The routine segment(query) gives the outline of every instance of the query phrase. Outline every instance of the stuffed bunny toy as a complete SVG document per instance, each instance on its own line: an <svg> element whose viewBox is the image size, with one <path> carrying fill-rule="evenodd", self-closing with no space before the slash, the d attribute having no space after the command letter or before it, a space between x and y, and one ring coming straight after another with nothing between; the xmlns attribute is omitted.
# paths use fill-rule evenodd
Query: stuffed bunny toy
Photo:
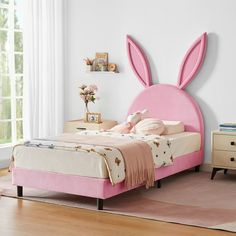
<svg viewBox="0 0 236 236"><path fill-rule="evenodd" d="M127 118L126 123L129 123L132 128L147 115L148 111L149 110L145 109L144 110L140 112L141 111L138 111L129 115Z"/></svg>
<svg viewBox="0 0 236 236"><path fill-rule="evenodd" d="M135 112L129 115L124 123L117 125L108 131L110 131L125 134L130 133L132 129L132 133L134 130L134 128L137 123L143 119L148 112L148 110L147 109L143 109L145 110Z"/></svg>

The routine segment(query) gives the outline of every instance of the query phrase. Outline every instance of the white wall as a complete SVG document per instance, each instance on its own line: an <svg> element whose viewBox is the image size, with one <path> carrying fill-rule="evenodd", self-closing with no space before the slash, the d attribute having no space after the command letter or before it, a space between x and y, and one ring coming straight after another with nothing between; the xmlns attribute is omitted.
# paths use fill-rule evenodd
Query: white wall
<svg viewBox="0 0 236 236"><path fill-rule="evenodd" d="M10 163L10 159L12 154L12 147L5 147L3 148L4 147L0 148L0 169L3 168L4 168L8 167Z"/></svg>
<svg viewBox="0 0 236 236"><path fill-rule="evenodd" d="M204 31L209 32L207 56L200 73L188 88L189 93L197 100L204 114L206 130L206 149L205 162L210 162L210 133L212 129L216 129L220 122L236 121L236 111L235 107L236 97L235 93L236 85L236 29L235 25L236 19L236 0L230 0L145 0L103 0L99 1L95 0L86 1L82 0L67 0L66 35L65 112L65 120L76 119L82 117L84 110L83 104L78 95L78 86L84 83L88 84L93 83L98 84L101 100L91 107L91 111L100 111L103 117L123 121L130 103L142 88L129 66L126 52L125 35L129 34L139 41L147 53L151 66L154 82L176 84L179 66L186 51L195 39ZM119 64L120 74L114 75L93 75L85 73L83 58L88 57L94 57L95 52L108 52L110 61Z"/></svg>

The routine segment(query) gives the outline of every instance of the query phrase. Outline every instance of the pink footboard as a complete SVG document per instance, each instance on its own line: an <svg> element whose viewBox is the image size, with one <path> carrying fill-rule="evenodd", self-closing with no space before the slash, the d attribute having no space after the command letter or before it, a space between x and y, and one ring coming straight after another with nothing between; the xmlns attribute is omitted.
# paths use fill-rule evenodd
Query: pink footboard
<svg viewBox="0 0 236 236"><path fill-rule="evenodd" d="M112 186L108 179L103 179L87 177L72 175L61 174L52 172L45 172L41 171L18 168L13 168L12 173L12 183L15 185L27 187L47 190L79 195L102 199L106 199L124 192L130 190L125 187L123 183ZM199 165L202 163L202 152L198 151L193 153L176 158L173 165L156 169L155 174L155 179L159 180L163 178L182 171ZM138 185L133 188L139 187Z"/></svg>

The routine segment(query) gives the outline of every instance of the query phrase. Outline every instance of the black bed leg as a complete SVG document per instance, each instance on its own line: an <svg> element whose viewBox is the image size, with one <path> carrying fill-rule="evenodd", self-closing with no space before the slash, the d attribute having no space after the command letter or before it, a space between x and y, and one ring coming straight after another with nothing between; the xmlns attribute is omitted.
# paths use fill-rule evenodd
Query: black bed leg
<svg viewBox="0 0 236 236"><path fill-rule="evenodd" d="M195 167L195 172L199 172L200 170L200 165L196 166Z"/></svg>
<svg viewBox="0 0 236 236"><path fill-rule="evenodd" d="M17 186L17 196L19 197L23 197L23 186Z"/></svg>
<svg viewBox="0 0 236 236"><path fill-rule="evenodd" d="M157 180L156 184L157 188L161 188L161 180Z"/></svg>
<svg viewBox="0 0 236 236"><path fill-rule="evenodd" d="M103 210L103 199L101 199L97 198L97 210Z"/></svg>

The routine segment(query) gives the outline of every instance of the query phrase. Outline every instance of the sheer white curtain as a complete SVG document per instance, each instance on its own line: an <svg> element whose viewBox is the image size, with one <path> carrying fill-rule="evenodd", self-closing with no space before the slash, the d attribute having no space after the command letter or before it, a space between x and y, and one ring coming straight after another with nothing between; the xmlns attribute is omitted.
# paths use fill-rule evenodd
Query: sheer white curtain
<svg viewBox="0 0 236 236"><path fill-rule="evenodd" d="M24 88L23 123L24 139L37 138L56 135L62 131L64 114L63 113L63 104L64 100L63 93L63 41L63 6L64 8L63 0L24 0L25 7L24 20Z"/></svg>

